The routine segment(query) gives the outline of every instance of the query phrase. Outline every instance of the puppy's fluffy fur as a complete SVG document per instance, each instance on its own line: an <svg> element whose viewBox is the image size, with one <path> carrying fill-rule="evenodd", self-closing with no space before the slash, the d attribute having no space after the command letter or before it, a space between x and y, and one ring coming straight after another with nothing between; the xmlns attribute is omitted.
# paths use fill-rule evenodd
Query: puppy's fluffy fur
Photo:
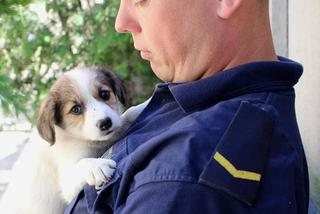
<svg viewBox="0 0 320 214"><path fill-rule="evenodd" d="M86 184L99 186L110 179L116 167L116 163L110 159L94 158L92 157L100 157L105 150L110 147L117 136L121 135L124 129L119 129L123 122L120 115L122 111L121 104L125 102L125 89L120 79L111 72L100 69L79 68L67 73L57 80L51 89L47 98L41 106L37 125L38 131L30 140L19 159L15 165L12 179L3 197L0 212L6 214L56 214L63 213L65 207ZM140 112L134 114L131 109L130 115L125 121L126 125L130 124Z"/></svg>

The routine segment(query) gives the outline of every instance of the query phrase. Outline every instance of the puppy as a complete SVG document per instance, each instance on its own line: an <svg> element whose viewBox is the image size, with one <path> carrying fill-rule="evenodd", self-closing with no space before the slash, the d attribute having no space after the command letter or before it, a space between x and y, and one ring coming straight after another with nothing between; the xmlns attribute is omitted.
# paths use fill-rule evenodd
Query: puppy
<svg viewBox="0 0 320 214"><path fill-rule="evenodd" d="M126 100L125 88L121 80L111 72L101 69L79 68L68 72L56 81L50 91L48 96L41 106L37 125L38 133L33 135L15 165L11 181L1 201L0 212L4 214L56 214L63 213L66 206L86 184L98 187L110 179L116 167L116 163L110 159L96 158L101 156L125 130L145 106L131 111L121 117L122 107ZM120 128L125 120L125 126Z"/></svg>

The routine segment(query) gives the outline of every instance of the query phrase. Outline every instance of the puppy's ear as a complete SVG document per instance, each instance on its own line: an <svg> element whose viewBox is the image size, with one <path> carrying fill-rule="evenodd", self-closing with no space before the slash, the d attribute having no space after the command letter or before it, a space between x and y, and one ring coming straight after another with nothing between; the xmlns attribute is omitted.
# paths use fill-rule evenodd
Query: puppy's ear
<svg viewBox="0 0 320 214"><path fill-rule="evenodd" d="M40 135L40 136L52 145L55 143L55 132L54 125L57 124L57 118L59 114L59 106L54 96L50 94L49 95L46 100L42 103L39 113L37 124L37 128Z"/></svg>
<svg viewBox="0 0 320 214"><path fill-rule="evenodd" d="M128 101L127 92L124 82L121 78L114 74L114 84L115 82L114 89L115 93L121 103L125 106L127 105Z"/></svg>
<svg viewBox="0 0 320 214"><path fill-rule="evenodd" d="M124 82L117 74L111 71L104 69L100 69L98 70L102 72L104 74L111 84L112 89L115 94L121 103L125 106L126 106L128 101L127 92Z"/></svg>

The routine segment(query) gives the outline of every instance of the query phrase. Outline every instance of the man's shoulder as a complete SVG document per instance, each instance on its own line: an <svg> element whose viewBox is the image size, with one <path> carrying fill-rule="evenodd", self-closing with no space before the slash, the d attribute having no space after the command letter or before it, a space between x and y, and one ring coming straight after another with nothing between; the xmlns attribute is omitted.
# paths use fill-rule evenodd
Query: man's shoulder
<svg viewBox="0 0 320 214"><path fill-rule="evenodd" d="M245 95L224 101L203 109L187 114L144 142L128 155L126 165L132 173L128 179L132 180L128 192L133 192L147 183L149 187L156 183L182 183L191 183L205 187L210 191L222 191L231 197L239 200L248 205L252 205L259 195L259 190L274 188L279 178L277 174L279 170L286 170L296 164L289 163L288 158L295 157L295 150L290 146L285 137L287 133L281 124L283 115L279 113L278 103L273 101L275 94L271 93ZM284 179L288 183L295 179L294 170L290 170L292 176ZM292 192L279 188L283 195L290 196ZM280 191L274 191L270 194L270 198L274 197ZM139 140L137 137L130 140Z"/></svg>
<svg viewBox="0 0 320 214"><path fill-rule="evenodd" d="M235 99L222 102L216 105L200 111L194 112L178 120L173 124L163 133L150 139L138 147L130 155L130 161L138 168L144 166L143 170L139 171L135 177L140 182L149 180L150 182L161 181L179 181L198 182L200 176L208 162L212 157L218 145L225 144L220 142L224 136L232 136L240 148L247 133L242 130L246 130L256 134L256 138L263 137L266 132L259 130L261 132L255 132L254 128L258 129L256 120L265 122L264 120L272 121L273 117L264 108L266 106L259 103L241 99ZM230 134L228 130L237 117L237 126L240 129Z"/></svg>

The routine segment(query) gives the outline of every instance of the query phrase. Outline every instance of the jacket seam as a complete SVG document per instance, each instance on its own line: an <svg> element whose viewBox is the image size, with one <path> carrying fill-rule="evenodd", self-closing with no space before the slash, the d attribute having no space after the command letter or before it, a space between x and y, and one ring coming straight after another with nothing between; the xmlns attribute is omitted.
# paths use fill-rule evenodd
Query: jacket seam
<svg viewBox="0 0 320 214"><path fill-rule="evenodd" d="M136 185L133 185L133 187L130 191L129 189L129 194L130 194L138 189L143 186L148 184L155 183L161 183L172 182L185 183L189 183L198 184L198 178L196 178L193 176L184 175L178 174L174 174L166 175L160 174L162 175L150 175L155 177L147 179L143 180L145 181L140 182ZM175 177L181 177L179 178L173 178ZM163 177L168 177L164 179Z"/></svg>
<svg viewBox="0 0 320 214"><path fill-rule="evenodd" d="M272 99L273 99L272 94L273 93L269 92L265 102L265 104L273 106L271 103ZM289 143L284 143L289 146L292 151L294 151L295 158L298 159L296 158L300 155L298 155L298 151ZM275 127L279 124L278 118L277 117L273 117L275 118L274 123L275 123ZM274 134L275 130L276 129L274 128L272 136L273 136L272 139L274 138Z"/></svg>

